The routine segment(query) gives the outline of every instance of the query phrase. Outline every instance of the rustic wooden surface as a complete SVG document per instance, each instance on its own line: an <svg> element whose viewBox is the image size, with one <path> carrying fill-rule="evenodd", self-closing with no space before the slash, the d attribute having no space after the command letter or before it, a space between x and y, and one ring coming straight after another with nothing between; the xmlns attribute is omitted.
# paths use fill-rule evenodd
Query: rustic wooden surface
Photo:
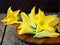
<svg viewBox="0 0 60 45"><path fill-rule="evenodd" d="M4 30L5 25L3 25L5 24L1 22L1 19L5 17L5 14L0 14L0 44L1 42ZM3 16L2 17L2 15L3 15Z"/></svg>
<svg viewBox="0 0 60 45"><path fill-rule="evenodd" d="M2 45L24 45L26 44L17 39L14 33L14 32L16 25L9 25L11 26L7 26L7 27L4 38L3 43Z"/></svg>
<svg viewBox="0 0 60 45"><path fill-rule="evenodd" d="M27 44L19 40L16 36L14 32L14 31L16 27L16 25L9 25L11 26L7 26L6 31L4 36L2 45L30 45L28 44ZM5 26L4 23L3 23L0 21L0 42L1 43L4 30ZM0 20L2 19L3 18L7 15L3 14L0 14ZM60 17L60 13L57 13L59 17Z"/></svg>
<svg viewBox="0 0 60 45"><path fill-rule="evenodd" d="M3 40L2 44L1 43L4 31L5 27L4 23L3 23L0 21L0 44L1 45L29 45L27 44L23 42L22 42L17 38L16 37L14 33L14 32L16 25L13 25L7 26L5 34ZM2 19L7 15L5 14L0 14L0 20Z"/></svg>

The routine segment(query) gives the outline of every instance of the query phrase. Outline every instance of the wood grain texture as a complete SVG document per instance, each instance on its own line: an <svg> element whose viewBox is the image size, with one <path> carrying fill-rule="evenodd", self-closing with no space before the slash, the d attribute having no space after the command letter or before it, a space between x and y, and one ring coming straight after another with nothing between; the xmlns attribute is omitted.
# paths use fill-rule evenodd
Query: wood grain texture
<svg viewBox="0 0 60 45"><path fill-rule="evenodd" d="M5 36L3 42L3 44L1 45L28 45L26 44L25 43L20 41L21 40L17 39L14 33L14 31L16 27L16 25L10 25L9 27L8 25L5 33Z"/></svg>
<svg viewBox="0 0 60 45"><path fill-rule="evenodd" d="M5 17L5 14L0 14L0 44L1 42L4 30L5 25L3 25L5 24L1 22L1 19Z"/></svg>

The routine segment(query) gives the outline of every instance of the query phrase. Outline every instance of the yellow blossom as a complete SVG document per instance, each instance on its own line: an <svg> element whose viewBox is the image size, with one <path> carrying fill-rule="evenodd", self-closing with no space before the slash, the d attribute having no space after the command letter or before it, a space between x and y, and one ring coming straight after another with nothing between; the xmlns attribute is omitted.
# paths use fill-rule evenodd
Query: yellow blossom
<svg viewBox="0 0 60 45"><path fill-rule="evenodd" d="M11 7L9 7L7 12L7 16L1 21L5 23L8 25L16 23L18 23L18 15L20 11L21 10L13 11L12 11Z"/></svg>
<svg viewBox="0 0 60 45"><path fill-rule="evenodd" d="M37 24L41 22L44 18L45 16L44 12L39 9L38 13L36 14L33 20L34 23Z"/></svg>
<svg viewBox="0 0 60 45"><path fill-rule="evenodd" d="M28 15L31 20L34 19L35 15L35 7L32 8L34 9L32 9L30 14Z"/></svg>
<svg viewBox="0 0 60 45"><path fill-rule="evenodd" d="M47 37L57 37L59 34L55 32L57 30L53 26L55 26L59 21L56 22L56 20L59 20L59 18L57 16L53 14L53 15L45 15L44 12L39 9L38 13L37 14L35 14L35 7L32 9L30 14L27 14L25 12L21 12L22 21L19 27L18 27L18 34L22 35L22 34L26 34L27 32L28 34L35 34L38 37L37 35L43 36L42 37L46 37L46 35L48 35ZM39 34L40 31L41 33ZM43 30L43 33L42 30ZM51 23L51 22L53 22ZM41 33L42 33L42 34ZM52 33L52 34L51 34ZM40 34L41 34L41 35ZM45 34L45 35L44 35ZM39 38L40 38L40 37Z"/></svg>

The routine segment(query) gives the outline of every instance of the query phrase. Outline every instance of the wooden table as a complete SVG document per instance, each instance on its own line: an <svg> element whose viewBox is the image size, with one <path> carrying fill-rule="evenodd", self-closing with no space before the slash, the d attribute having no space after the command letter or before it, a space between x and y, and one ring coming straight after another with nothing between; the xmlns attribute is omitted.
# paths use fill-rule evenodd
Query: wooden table
<svg viewBox="0 0 60 45"><path fill-rule="evenodd" d="M17 38L16 37L14 33L14 31L16 27L16 25L13 25L7 26L3 23L0 21L0 45L30 45L28 44L27 44L21 41ZM6 16L6 14L0 14L0 20ZM60 13L57 13L60 18L59 14L60 16ZM47 14L47 13L46 12L46 14Z"/></svg>
<svg viewBox="0 0 60 45"><path fill-rule="evenodd" d="M5 26L5 24L0 21L0 45L30 45L28 44L27 44L21 41L17 38L16 37L14 33L14 32L16 25ZM6 14L0 14L0 20L6 16ZM3 41L2 42L2 40L3 40Z"/></svg>

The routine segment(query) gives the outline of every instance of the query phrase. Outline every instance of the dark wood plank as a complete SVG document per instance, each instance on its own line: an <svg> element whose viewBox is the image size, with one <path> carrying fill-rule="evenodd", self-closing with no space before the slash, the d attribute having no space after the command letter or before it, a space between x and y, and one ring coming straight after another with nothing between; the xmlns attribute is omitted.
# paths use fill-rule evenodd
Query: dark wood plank
<svg viewBox="0 0 60 45"><path fill-rule="evenodd" d="M0 44L1 42L4 30L4 26L6 26L4 24L0 22Z"/></svg>
<svg viewBox="0 0 60 45"><path fill-rule="evenodd" d="M3 44L1 45L27 45L29 44L25 44L24 42L22 42L17 38L16 37L14 33L14 31L16 27L16 25L10 25L9 27L8 25L6 31L5 36L3 42Z"/></svg>
<svg viewBox="0 0 60 45"><path fill-rule="evenodd" d="M4 30L5 25L3 25L5 24L0 21L0 44L1 42ZM0 20L6 16L5 14L0 14Z"/></svg>

